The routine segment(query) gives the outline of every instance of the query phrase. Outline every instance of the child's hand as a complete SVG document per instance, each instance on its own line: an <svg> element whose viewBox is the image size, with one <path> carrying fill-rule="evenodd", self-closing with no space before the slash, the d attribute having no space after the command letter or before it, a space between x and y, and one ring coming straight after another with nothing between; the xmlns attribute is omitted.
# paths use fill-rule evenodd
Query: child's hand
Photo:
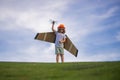
<svg viewBox="0 0 120 80"><path fill-rule="evenodd" d="M67 40L65 39L61 40L58 42L63 43Z"/></svg>
<svg viewBox="0 0 120 80"><path fill-rule="evenodd" d="M63 43L61 39L59 42L59 43Z"/></svg>
<svg viewBox="0 0 120 80"><path fill-rule="evenodd" d="M55 23L55 21L52 21L53 26Z"/></svg>
<svg viewBox="0 0 120 80"><path fill-rule="evenodd" d="M64 43L64 41L62 40L58 41L61 43Z"/></svg>

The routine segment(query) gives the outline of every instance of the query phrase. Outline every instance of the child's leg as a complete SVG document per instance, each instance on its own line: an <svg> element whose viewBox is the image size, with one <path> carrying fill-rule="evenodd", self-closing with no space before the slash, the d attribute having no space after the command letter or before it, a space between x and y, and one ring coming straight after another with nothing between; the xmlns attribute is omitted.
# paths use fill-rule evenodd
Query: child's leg
<svg viewBox="0 0 120 80"><path fill-rule="evenodd" d="M60 54L62 63L64 62L64 54Z"/></svg>
<svg viewBox="0 0 120 80"><path fill-rule="evenodd" d="M56 62L58 63L59 62L59 58L60 54L56 54Z"/></svg>

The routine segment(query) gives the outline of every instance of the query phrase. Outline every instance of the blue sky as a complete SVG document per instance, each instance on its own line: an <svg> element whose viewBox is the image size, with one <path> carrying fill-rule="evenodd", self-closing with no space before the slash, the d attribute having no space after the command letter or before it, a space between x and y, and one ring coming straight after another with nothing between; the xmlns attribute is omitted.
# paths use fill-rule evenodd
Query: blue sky
<svg viewBox="0 0 120 80"><path fill-rule="evenodd" d="M63 0L65 1L59 0L0 0L0 61L7 61L28 62L55 62L54 45L49 43L40 41L34 40L36 33L41 32L50 32L51 30L51 26L50 19L52 19L57 20L57 24L55 25L55 29L61 23L65 24L66 28L66 33L79 50L78 56L77 58L70 54L69 52L65 51L65 62L71 62L92 61L119 61L120 59L120 5L120 1L118 0L75 0L77 1L71 0Z"/></svg>

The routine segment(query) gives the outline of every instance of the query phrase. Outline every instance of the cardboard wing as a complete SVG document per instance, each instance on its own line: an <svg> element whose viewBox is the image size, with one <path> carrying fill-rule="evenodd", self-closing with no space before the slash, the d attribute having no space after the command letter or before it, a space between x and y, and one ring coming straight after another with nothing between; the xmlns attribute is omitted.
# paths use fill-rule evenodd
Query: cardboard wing
<svg viewBox="0 0 120 80"><path fill-rule="evenodd" d="M44 33L37 33L37 36L36 34L35 39L48 42L53 43L55 43L56 36L54 32L48 32ZM78 50L74 45L70 39L69 39L67 35L66 34L67 39L66 37L66 42L64 44L64 49L65 49L75 56L77 57L78 51Z"/></svg>

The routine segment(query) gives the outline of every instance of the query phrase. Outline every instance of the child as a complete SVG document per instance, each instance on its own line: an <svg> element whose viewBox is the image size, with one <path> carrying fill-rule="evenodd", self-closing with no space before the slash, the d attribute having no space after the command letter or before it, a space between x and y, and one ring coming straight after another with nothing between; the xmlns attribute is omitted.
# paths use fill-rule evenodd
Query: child
<svg viewBox="0 0 120 80"><path fill-rule="evenodd" d="M58 31L55 31L54 26L55 22L53 20L52 25L52 31L55 32L56 36L55 44L55 48L56 60L57 64L59 61L59 55L61 58L62 64L64 61L64 47L63 49L64 45L65 40L66 42L66 37L64 33L65 33L65 28L63 24L60 24L58 27Z"/></svg>

